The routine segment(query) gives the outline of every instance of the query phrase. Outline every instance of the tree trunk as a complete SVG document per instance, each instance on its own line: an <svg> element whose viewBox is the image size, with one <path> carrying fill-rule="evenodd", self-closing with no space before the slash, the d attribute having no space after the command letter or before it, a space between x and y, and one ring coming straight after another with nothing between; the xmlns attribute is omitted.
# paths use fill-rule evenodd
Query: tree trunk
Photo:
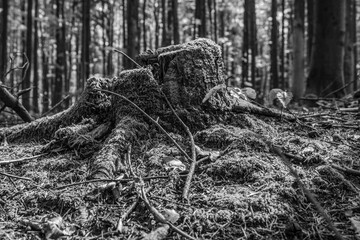
<svg viewBox="0 0 360 240"><path fill-rule="evenodd" d="M166 15L166 0L161 0L162 20L162 46L166 46L167 44L166 40L167 38L167 32Z"/></svg>
<svg viewBox="0 0 360 240"><path fill-rule="evenodd" d="M173 11L172 0L168 0L167 3L167 20L166 24L167 28L167 33L168 33L166 37L166 46L171 45L173 40L173 35L174 31L173 24Z"/></svg>
<svg viewBox="0 0 360 240"><path fill-rule="evenodd" d="M65 50L66 52L65 43L65 38L63 30L64 19L62 19L63 4L59 1L61 0L56 0L56 16L59 22L59 23L56 28L56 54L55 75L55 79L54 90L52 96L52 106L54 106L59 102L62 100L63 92L64 75L65 75L64 69L65 63ZM63 108L59 107L60 111Z"/></svg>
<svg viewBox="0 0 360 240"><path fill-rule="evenodd" d="M313 45L310 71L308 81L307 92L315 94L319 96L324 96L344 86L344 73L343 69L344 61L345 22L345 1L331 0L320 0L318 1L314 1L315 7L314 30L314 45ZM336 92L335 96L341 96L346 92L343 90Z"/></svg>
<svg viewBox="0 0 360 240"><path fill-rule="evenodd" d="M90 25L90 1L86 0L82 0L82 49L81 62L82 68L81 66L82 72L81 70L82 80L81 85L79 89L83 89L86 79L89 78L90 72L90 46L91 42Z"/></svg>
<svg viewBox="0 0 360 240"><path fill-rule="evenodd" d="M135 57L139 52L139 25L138 27L139 21L139 0L128 0L127 5L127 54L130 58L135 59ZM134 67L132 62L131 61L127 59L125 67L129 68L133 68Z"/></svg>
<svg viewBox="0 0 360 240"><path fill-rule="evenodd" d="M143 36L143 48L145 52L147 49L147 37L146 20L146 6L147 2L148 1L144 0L143 5L142 14L143 12L143 28L142 32Z"/></svg>
<svg viewBox="0 0 360 240"><path fill-rule="evenodd" d="M312 48L314 40L314 5L313 0L307 0L307 36L307 58L308 66L310 66L311 55L312 53Z"/></svg>
<svg viewBox="0 0 360 240"><path fill-rule="evenodd" d="M114 8L109 2L109 16L106 28L107 29L108 43L109 48L112 49L113 48L114 36ZM109 76L113 75L114 70L113 69L113 51L111 50L108 52L107 59L107 73Z"/></svg>
<svg viewBox="0 0 360 240"><path fill-rule="evenodd" d="M284 90L286 88L285 81L285 0L281 0L281 4L282 10L281 8L282 13L281 30L281 51L280 55L281 61L281 86Z"/></svg>
<svg viewBox="0 0 360 240"><path fill-rule="evenodd" d="M33 2L32 0L28 0L27 3L28 3L27 10L27 20L26 27L27 25L26 34L26 54L29 60L33 59L32 58L32 23L33 19L32 16ZM22 86L23 89L27 89L31 87L31 72L32 66L31 68L31 63L28 64L30 64L28 69L25 73L24 80ZM30 110L31 105L30 104L30 91L28 91L28 92L22 95L23 104L26 109Z"/></svg>
<svg viewBox="0 0 360 240"><path fill-rule="evenodd" d="M243 21L244 25L243 38L242 60L242 87L244 87L245 82L248 82L248 76L249 70L248 72L249 66L249 29L249 21L250 23L249 16L250 16L249 13L250 13L249 9L249 5L251 0L245 0L244 3L244 14Z"/></svg>
<svg viewBox="0 0 360 240"><path fill-rule="evenodd" d="M126 0L124 0L122 1L123 9L122 7L123 19L122 17L123 23L123 49L127 49L127 40L128 34L127 36L127 31L126 31L128 26L127 25L127 13L126 4ZM127 67L126 66L128 60L125 55L124 57L123 55L123 67Z"/></svg>
<svg viewBox="0 0 360 240"><path fill-rule="evenodd" d="M354 68L356 64L354 60L354 52L353 48L354 46L353 37L354 33L352 32L355 28L351 25L354 23L352 13L353 15L353 8L352 10L354 0L347 0L346 3L346 23L345 44L344 69L344 77L345 83L347 86L345 89L347 94L353 92L353 84L352 84L354 80Z"/></svg>
<svg viewBox="0 0 360 240"><path fill-rule="evenodd" d="M205 0L196 0L195 5L195 25L197 25L198 29L198 35L197 37L206 37L207 35L206 13L206 4ZM196 37L196 35L194 36Z"/></svg>
<svg viewBox="0 0 360 240"><path fill-rule="evenodd" d="M33 50L35 54L33 56L33 69L34 73L33 84L34 89L33 90L33 94L32 103L34 112L37 113L39 112L39 82L38 63L38 47L39 43L38 36L38 25L39 19L38 21L39 13L39 5L38 1L40 0L35 0L35 12L34 31L34 50Z"/></svg>
<svg viewBox="0 0 360 240"><path fill-rule="evenodd" d="M156 49L159 48L159 41L160 31L159 16L160 12L159 10L159 6L157 2L155 0L154 7L154 12L155 28L155 47Z"/></svg>
<svg viewBox="0 0 360 240"><path fill-rule="evenodd" d="M292 87L293 85L292 91L295 99L297 100L303 96L305 89L304 61L304 31L305 9L305 5L304 0L295 0L294 5L294 15L295 13L293 24L293 31L294 29L293 38L293 67L293 82Z"/></svg>
<svg viewBox="0 0 360 240"><path fill-rule="evenodd" d="M256 19L256 14L255 1L250 1L250 27L250 38L251 58L251 82L254 89L256 86L256 66L257 46L257 38Z"/></svg>
<svg viewBox="0 0 360 240"><path fill-rule="evenodd" d="M352 33L353 33L352 38L354 55L354 63L355 63L353 76L354 78L353 90L358 89L357 64L358 55L357 48L357 9L357 2L358 1L354 0L352 10L353 10L352 17L352 24L353 28Z"/></svg>
<svg viewBox="0 0 360 240"><path fill-rule="evenodd" d="M173 30L174 44L179 44L180 42L179 26L178 9L178 0L172 0L173 18Z"/></svg>
<svg viewBox="0 0 360 240"><path fill-rule="evenodd" d="M48 51L46 47L48 44L47 45L48 40L45 36L44 34L46 31L44 24L45 23L39 22L41 30L40 32L41 44L41 49L42 69L42 113L48 112L49 108L49 98L50 94L49 93L50 89L48 75L49 57L47 51ZM46 9L47 7L46 0L44 0L44 8Z"/></svg>
<svg viewBox="0 0 360 240"><path fill-rule="evenodd" d="M212 1L214 0L207 0L208 11L209 21L209 28L210 26L209 32L210 30L209 34L209 38L212 39L213 39L213 17L212 13L213 9L213 5L212 7L213 2Z"/></svg>
<svg viewBox="0 0 360 240"><path fill-rule="evenodd" d="M215 39L214 39L217 44L218 40L218 31L217 20L218 22L217 17L217 10L218 12L217 7L216 0L212 0L214 1L214 35Z"/></svg>
<svg viewBox="0 0 360 240"><path fill-rule="evenodd" d="M272 0L271 3L271 14L272 18L271 39L271 71L270 69L271 75L271 85L270 83L271 88L278 88L279 86L278 71L278 49L277 45L278 39L278 34L277 13L277 0Z"/></svg>
<svg viewBox="0 0 360 240"><path fill-rule="evenodd" d="M3 79L3 76L6 71L7 61L8 61L7 56L7 37L8 37L7 33L8 25L7 27L8 19L8 0L3 0L1 1L0 2L0 9L2 9L2 11L0 11L0 40L1 44L0 49L0 81L5 81L5 79Z"/></svg>

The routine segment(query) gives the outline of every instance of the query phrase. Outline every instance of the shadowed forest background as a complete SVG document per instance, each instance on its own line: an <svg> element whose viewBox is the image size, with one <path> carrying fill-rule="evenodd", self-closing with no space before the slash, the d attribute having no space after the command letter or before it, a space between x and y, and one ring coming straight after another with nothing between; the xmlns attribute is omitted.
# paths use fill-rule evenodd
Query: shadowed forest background
<svg viewBox="0 0 360 240"><path fill-rule="evenodd" d="M263 98L271 88L279 88L292 91L296 101L305 96L320 97L340 97L352 92L358 88L357 71L358 50L357 45L357 17L358 0L320 0L316 1L294 0L290 1L280 0L199 0L193 1L163 0L159 1L149 0L95 1L79 0L0 0L0 76L4 87L20 99L26 109L35 116L46 113L54 106L53 112L60 111L73 103L82 91L86 79L93 75L111 77L117 75L123 70L136 67L130 60L113 49L122 51L135 60L139 53L165 46L186 42L201 37L209 38L221 46L226 75L232 76L239 87L249 86L257 91L259 99Z"/></svg>

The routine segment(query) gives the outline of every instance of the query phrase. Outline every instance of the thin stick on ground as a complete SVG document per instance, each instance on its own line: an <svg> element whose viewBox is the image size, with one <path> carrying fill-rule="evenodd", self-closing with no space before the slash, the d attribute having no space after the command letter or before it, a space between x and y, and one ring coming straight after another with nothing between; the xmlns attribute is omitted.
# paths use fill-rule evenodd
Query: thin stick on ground
<svg viewBox="0 0 360 240"><path fill-rule="evenodd" d="M146 193L144 189L144 184L142 180L140 178L140 182L141 186L140 191L141 197L149 211L152 213L156 220L164 224L165 224L169 225L172 230L178 233L182 236L188 239L192 240L196 240L196 239L185 232L178 228L170 222L164 218L164 216L153 206L151 204L147 198Z"/></svg>
<svg viewBox="0 0 360 240"><path fill-rule="evenodd" d="M143 114L146 117L160 129L160 131L164 133L174 144L185 157L191 162L192 160L188 155L180 146L169 134L158 122L145 112L138 106L133 102L124 96L114 92L108 90L100 89L96 89L99 91L111 94L117 96L121 98L130 104Z"/></svg>
<svg viewBox="0 0 360 240"><path fill-rule="evenodd" d="M280 157L283 162L288 168L290 172L293 176L295 180L302 190L308 199L315 207L319 214L324 218L328 225L329 229L331 229L335 235L337 239L341 240L345 240L344 239L334 225L331 219L325 211L312 193L305 187L296 171L295 170L291 165L291 164L287 158L281 150L277 147L270 143L270 146L274 153L275 153Z"/></svg>
<svg viewBox="0 0 360 240"><path fill-rule="evenodd" d="M29 157L26 157L12 160L8 160L0 161L0 165L4 165L9 164L22 162L35 159L45 155L47 154L40 154L38 155L33 156Z"/></svg>
<svg viewBox="0 0 360 240"><path fill-rule="evenodd" d="M5 173L1 172L0 171L0 175L1 175L11 178L19 179L29 181L33 181L32 179L28 178L15 175Z"/></svg>
<svg viewBox="0 0 360 240"><path fill-rule="evenodd" d="M188 201L189 201L188 197L189 193L189 191L193 175L194 175L196 164L196 157L195 144L193 136L189 128L188 127L182 120L175 111L171 104L164 93L162 93L165 99L171 110L176 117L179 121L187 133L189 137L191 146L191 162L188 175L183 189L183 193L182 198Z"/></svg>

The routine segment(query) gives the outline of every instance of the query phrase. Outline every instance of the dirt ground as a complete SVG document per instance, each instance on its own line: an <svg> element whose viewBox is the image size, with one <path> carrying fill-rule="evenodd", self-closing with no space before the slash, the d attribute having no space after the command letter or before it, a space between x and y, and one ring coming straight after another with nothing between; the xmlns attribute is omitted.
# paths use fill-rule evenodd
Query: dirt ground
<svg viewBox="0 0 360 240"><path fill-rule="evenodd" d="M139 175L143 180L149 203L164 215L174 216L173 224L187 234L196 239L336 239L324 216L309 199L283 160L269 149L267 140L280 147L295 170L306 189L310 191L344 239L358 239L360 235L360 203L359 120L355 113L317 109L307 112L300 109L296 112L299 122L282 119L244 114L234 114L222 124L218 124L194 134L195 142L198 147L198 163L191 183L188 202L182 200L182 193L189 166L176 147L153 127L149 131L147 139L133 145L129 158L135 177L129 172L118 174L118 181L91 182L91 165L94 149L59 149L40 155L45 145L40 142L21 144L8 144L3 141L0 152L0 239L184 239L185 237L157 220L139 194ZM186 133L170 133L186 151L190 148ZM39 156L32 159L11 163L5 161L32 157Z"/></svg>

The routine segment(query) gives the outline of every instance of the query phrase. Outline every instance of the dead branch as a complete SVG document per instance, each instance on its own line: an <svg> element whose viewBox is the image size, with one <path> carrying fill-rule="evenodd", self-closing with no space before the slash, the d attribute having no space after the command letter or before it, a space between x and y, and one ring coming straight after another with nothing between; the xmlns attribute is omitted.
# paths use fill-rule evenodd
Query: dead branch
<svg viewBox="0 0 360 240"><path fill-rule="evenodd" d="M29 157L26 157L12 160L8 160L0 161L0 165L4 165L9 164L22 162L35 159L45 155L47 154L40 154L38 155L33 156Z"/></svg>
<svg viewBox="0 0 360 240"><path fill-rule="evenodd" d="M273 152L277 154L283 162L288 168L291 174L295 179L295 180L304 193L308 199L315 207L319 214L324 218L327 223L329 228L333 231L337 239L341 240L345 240L336 228L328 214L325 211L312 193L305 187L296 171L295 170L291 165L291 164L287 158L284 154L280 149L281 148L274 146L271 142L269 148L273 150Z"/></svg>
<svg viewBox="0 0 360 240"><path fill-rule="evenodd" d="M33 181L32 179L28 178L15 175L5 173L1 172L0 171L0 175L1 175L11 178L19 179L29 181Z"/></svg>

